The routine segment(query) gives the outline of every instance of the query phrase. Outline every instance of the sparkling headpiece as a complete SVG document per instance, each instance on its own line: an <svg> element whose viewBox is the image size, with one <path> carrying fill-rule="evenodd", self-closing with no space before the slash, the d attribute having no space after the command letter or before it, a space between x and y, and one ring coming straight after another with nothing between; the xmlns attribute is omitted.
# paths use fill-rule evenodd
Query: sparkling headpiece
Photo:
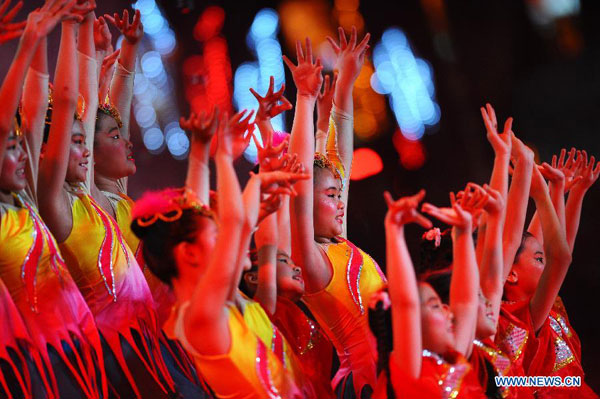
<svg viewBox="0 0 600 399"><path fill-rule="evenodd" d="M99 111L113 118L116 122L119 128L122 128L123 124L119 112L110 101L108 94L105 99L104 103L99 105L98 110ZM98 120L98 115L97 118Z"/></svg>
<svg viewBox="0 0 600 399"><path fill-rule="evenodd" d="M140 226L145 227L151 225L160 219L165 222L173 222L179 219L182 215L184 210L190 209L202 215L214 219L214 212L206 205L200 202L192 191L186 188L170 188L161 191L147 192L135 204L132 211L132 219L137 221Z"/></svg>
<svg viewBox="0 0 600 399"><path fill-rule="evenodd" d="M48 105L45 120L45 124L49 126L51 125L51 119L53 107L53 85L49 82L48 93ZM76 120L82 121L86 106L84 97L79 93L78 98L76 111L74 116Z"/></svg>
<svg viewBox="0 0 600 399"><path fill-rule="evenodd" d="M314 165L323 169L329 169L333 174L336 179L342 180L342 179L338 170L335 165L331 162L327 156L319 152L316 152L314 156Z"/></svg>

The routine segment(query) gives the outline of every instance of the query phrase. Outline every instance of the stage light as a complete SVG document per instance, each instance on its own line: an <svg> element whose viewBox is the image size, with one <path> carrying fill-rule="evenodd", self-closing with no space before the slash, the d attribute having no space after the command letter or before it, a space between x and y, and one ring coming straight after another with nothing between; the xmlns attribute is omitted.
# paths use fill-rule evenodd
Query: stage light
<svg viewBox="0 0 600 399"><path fill-rule="evenodd" d="M426 160L425 148L420 140L413 140L407 139L406 134L396 129L392 141L399 155L399 162L406 170L416 170L422 167Z"/></svg>
<svg viewBox="0 0 600 399"><path fill-rule="evenodd" d="M168 139L166 140L168 149L173 156L177 158L182 158L186 154L189 149L190 143L188 138L186 134L182 131L178 131L170 135Z"/></svg>
<svg viewBox="0 0 600 399"><path fill-rule="evenodd" d="M164 137L162 132L159 128L155 127L151 127L143 132L143 141L145 146L149 151L154 152L159 151L164 144Z"/></svg>
<svg viewBox="0 0 600 399"><path fill-rule="evenodd" d="M359 148L354 151L353 158L353 165L350 180L361 180L380 173L383 169L383 163L380 156L373 150L369 148Z"/></svg>
<svg viewBox="0 0 600 399"><path fill-rule="evenodd" d="M255 41L262 39L273 37L277 34L279 19L277 12L274 9L266 8L259 11L256 15L250 29L250 33Z"/></svg>
<svg viewBox="0 0 600 399"><path fill-rule="evenodd" d="M149 105L143 105L139 107L135 107L134 112L135 119L139 126L143 128L147 128L151 126L155 123L156 119L156 114L153 107Z"/></svg>

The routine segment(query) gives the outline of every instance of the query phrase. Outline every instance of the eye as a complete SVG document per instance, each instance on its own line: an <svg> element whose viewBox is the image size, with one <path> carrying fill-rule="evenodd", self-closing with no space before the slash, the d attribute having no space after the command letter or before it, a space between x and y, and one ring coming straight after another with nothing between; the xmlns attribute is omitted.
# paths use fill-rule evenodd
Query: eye
<svg viewBox="0 0 600 399"><path fill-rule="evenodd" d="M536 261L543 264L544 262L543 257L539 256L535 258Z"/></svg>
<svg viewBox="0 0 600 399"><path fill-rule="evenodd" d="M16 149L16 145L10 145L12 146L8 146L7 149L10 150L14 150Z"/></svg>
<svg viewBox="0 0 600 399"><path fill-rule="evenodd" d="M281 258L277 261L285 263L287 264L288 262L286 258Z"/></svg>
<svg viewBox="0 0 600 399"><path fill-rule="evenodd" d="M336 195L334 194L328 194L327 196L331 198L335 198Z"/></svg>
<svg viewBox="0 0 600 399"><path fill-rule="evenodd" d="M114 134L116 135L111 136L111 138L116 140L120 138L119 134Z"/></svg>

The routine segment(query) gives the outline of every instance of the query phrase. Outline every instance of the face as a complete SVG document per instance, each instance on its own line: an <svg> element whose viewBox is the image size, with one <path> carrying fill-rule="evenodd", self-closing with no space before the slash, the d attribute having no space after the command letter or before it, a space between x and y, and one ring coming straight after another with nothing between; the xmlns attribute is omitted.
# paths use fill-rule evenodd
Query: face
<svg viewBox="0 0 600 399"><path fill-rule="evenodd" d="M85 144L85 135L81 121L75 119L73 126L72 132L68 167L67 172L66 181L75 183L80 182L85 182L88 168L89 157L90 153Z"/></svg>
<svg viewBox="0 0 600 399"><path fill-rule="evenodd" d="M2 163L2 167L0 177L0 189L8 191L18 191L24 189L27 183L25 169L27 159L27 155L22 146L23 136L17 136L12 133L7 140L5 155Z"/></svg>
<svg viewBox="0 0 600 399"><path fill-rule="evenodd" d="M477 319L476 332L476 337L479 339L484 339L493 335L496 333L496 325L497 325L492 309L491 303L484 295L480 289L479 294L479 299Z"/></svg>
<svg viewBox="0 0 600 399"><path fill-rule="evenodd" d="M278 251L277 256L277 287L279 295L283 296L294 301L299 300L304 293L305 288L301 270L298 266L296 266L288 255L282 251Z"/></svg>
<svg viewBox="0 0 600 399"><path fill-rule="evenodd" d="M94 142L94 168L94 172L114 180L129 176L134 174L136 170L135 162L133 158L132 143L121 136L116 120L110 116L98 113L99 119L95 133Z"/></svg>
<svg viewBox="0 0 600 399"><path fill-rule="evenodd" d="M434 289L428 283L419 283L419 292L421 304L421 321L423 348L441 355L445 353L454 346L454 340L453 317L447 306L443 304Z"/></svg>
<svg viewBox="0 0 600 399"><path fill-rule="evenodd" d="M535 237L529 236L524 239L523 248L519 254L513 266L512 272L516 273L517 283L522 291L528 295L532 295L534 294L545 266L545 257L542 245L540 243Z"/></svg>
<svg viewBox="0 0 600 399"><path fill-rule="evenodd" d="M342 188L340 180L335 178L333 174L330 170L315 167L314 188L314 201L313 208L315 236L319 237L332 238L343 234L343 229L344 205L341 199Z"/></svg>

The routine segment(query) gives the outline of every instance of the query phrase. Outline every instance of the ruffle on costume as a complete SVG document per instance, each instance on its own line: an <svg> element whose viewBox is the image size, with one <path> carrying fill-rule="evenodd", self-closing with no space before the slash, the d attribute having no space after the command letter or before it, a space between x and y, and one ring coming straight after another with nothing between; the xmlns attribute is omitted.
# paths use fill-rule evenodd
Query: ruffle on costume
<svg viewBox="0 0 600 399"><path fill-rule="evenodd" d="M0 260L0 274L21 314L24 323L44 365L39 371L48 395L57 397L62 396L60 387L75 384L81 389L81 395L90 398L107 397L107 384L104 372L102 351L99 336L92 316L84 300L67 270L54 238L32 204L26 199L26 195L13 194L20 208L3 205L0 239L4 245L10 246L11 251L3 251ZM64 378L75 381L62 383L56 378L59 374ZM59 373L57 368L65 367L68 371ZM51 346L53 353L48 352Z"/></svg>

